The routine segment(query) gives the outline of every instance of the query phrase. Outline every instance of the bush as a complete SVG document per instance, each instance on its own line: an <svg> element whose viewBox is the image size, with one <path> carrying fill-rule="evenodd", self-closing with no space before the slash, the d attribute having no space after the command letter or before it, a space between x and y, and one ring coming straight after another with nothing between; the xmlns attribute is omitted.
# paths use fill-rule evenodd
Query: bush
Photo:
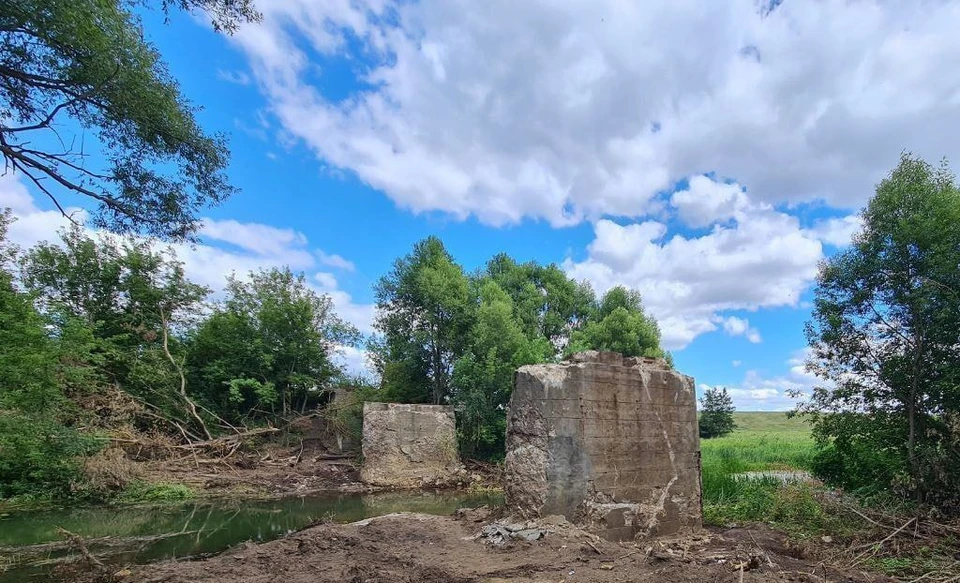
<svg viewBox="0 0 960 583"><path fill-rule="evenodd" d="M43 416L0 410L0 498L39 494L52 497L67 496L82 482L82 456L93 454L101 447L98 439L80 433Z"/></svg>
<svg viewBox="0 0 960 583"><path fill-rule="evenodd" d="M184 484L160 482L153 483L138 481L132 483L123 493L119 500L126 502L180 502L194 498L195 494L191 488Z"/></svg>

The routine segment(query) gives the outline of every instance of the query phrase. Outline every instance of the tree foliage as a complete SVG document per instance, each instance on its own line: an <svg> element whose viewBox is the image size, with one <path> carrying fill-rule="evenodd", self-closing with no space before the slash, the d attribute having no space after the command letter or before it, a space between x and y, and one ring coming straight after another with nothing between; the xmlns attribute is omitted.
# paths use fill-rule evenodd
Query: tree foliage
<svg viewBox="0 0 960 583"><path fill-rule="evenodd" d="M736 427L733 416L735 408L726 388L715 387L706 390L700 401L701 407L698 419L700 437L706 439L724 436L732 432Z"/></svg>
<svg viewBox="0 0 960 583"><path fill-rule="evenodd" d="M812 353L807 367L825 381L801 410L811 414L822 450L817 460L818 471L829 480L846 486L882 490L892 488L917 501L944 504L960 492L958 417L960 404L960 192L946 164L936 168L915 157L904 155L899 164L881 183L862 214L863 228L850 248L824 262L819 272L812 320L806 326Z"/></svg>
<svg viewBox="0 0 960 583"><path fill-rule="evenodd" d="M468 280L461 267L455 263L438 238L431 237L417 243L411 253L397 260L391 272L380 279L375 286L377 309L375 327L382 336L382 342L376 344L377 364L386 397L402 401L442 403L450 394L454 361L464 353L472 314Z"/></svg>
<svg viewBox="0 0 960 583"><path fill-rule="evenodd" d="M209 433L180 384L185 348L177 332L195 322L199 317L208 289L187 280L182 264L168 251L157 249L148 240L118 239L105 234L96 239L75 227L61 233L61 244L41 243L26 254L23 267L23 280L48 318L54 335L66 341L81 362L85 362L87 373L76 385L79 392L95 391L98 386L111 385L152 406L197 435L209 437Z"/></svg>
<svg viewBox="0 0 960 583"><path fill-rule="evenodd" d="M11 268L13 260L18 258L20 252L7 243L5 237L10 218L8 213L0 214L0 332L0 497L42 491L54 493L67 493L79 474L78 456L94 451L98 445L91 436L83 436L69 426L74 411L58 385L62 354L56 338L50 338L45 329L46 321L34 306L31 295L17 289Z"/></svg>
<svg viewBox="0 0 960 583"><path fill-rule="evenodd" d="M146 6L146 2L119 0L14 0L0 3L0 151L6 168L23 174L59 207L63 192L79 193L98 205L96 223L114 230L177 238L189 236L198 225L197 212L207 205L219 203L233 192L224 172L229 160L225 137L206 135L195 120L195 108L185 99L153 46L146 40L135 8ZM233 31L239 22L260 18L249 0L162 0L162 8L205 9L220 30ZM87 148L94 141L99 162L94 163Z"/></svg>
<svg viewBox="0 0 960 583"><path fill-rule="evenodd" d="M660 358L665 358L666 354L660 346L660 331L656 321L645 315L639 292L618 286L611 289L604 295L595 311L595 315L571 334L568 353L592 349L614 351L627 356L642 356Z"/></svg>
<svg viewBox="0 0 960 583"><path fill-rule="evenodd" d="M322 404L324 391L345 374L333 360L337 347L357 342L357 331L336 317L330 297L313 292L303 277L285 269L272 269L229 280L225 299L212 307L207 304L208 289L190 281L172 251L140 239L90 235L77 228L64 231L58 244L43 243L23 253L4 239L10 216L0 214L0 498L20 494L70 495L83 489L82 459L103 445L100 430L161 431L175 438L198 440L241 429L248 424L279 423L289 413ZM110 410L119 402L125 413Z"/></svg>
<svg viewBox="0 0 960 583"><path fill-rule="evenodd" d="M190 337L188 363L193 390L231 422L240 423L250 420L276 420L320 403L324 389L342 372L332 360L338 346L356 344L359 332L336 315L330 297L318 294L307 285L303 276L292 273L289 268L275 268L250 274L249 280L231 277L227 286L227 297Z"/></svg>

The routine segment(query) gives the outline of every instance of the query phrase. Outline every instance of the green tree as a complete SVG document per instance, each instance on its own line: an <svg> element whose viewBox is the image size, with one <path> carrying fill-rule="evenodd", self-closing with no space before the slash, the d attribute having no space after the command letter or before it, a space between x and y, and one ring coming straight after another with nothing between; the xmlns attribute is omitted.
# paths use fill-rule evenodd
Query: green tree
<svg viewBox="0 0 960 583"><path fill-rule="evenodd" d="M342 372L333 360L338 346L356 344L359 335L355 328L341 320L336 314L331 298L317 293L307 285L303 274L293 274L289 268L275 268L252 273L246 281L233 276L228 281L226 300L194 332L190 341L187 363L192 386L211 408L235 423L259 419L276 420L318 403L323 392Z"/></svg>
<svg viewBox="0 0 960 583"><path fill-rule="evenodd" d="M220 202L234 191L225 175L228 153L224 136L206 136L195 119L195 108L185 99L155 49L146 39L135 9L149 4L139 0L11 0L0 3L0 153L7 168L23 174L61 209L60 198L64 191L85 195L98 205L97 224L114 230L177 238L187 237L198 225L197 213L203 206ZM207 10L218 29L232 31L240 21L260 18L249 0L161 0L163 10L175 8ZM94 140L103 164L93 162L87 149Z"/></svg>
<svg viewBox="0 0 960 583"><path fill-rule="evenodd" d="M735 410L732 400L725 388L710 388L705 391L704 396L700 400L701 408L698 420L700 437L705 439L725 436L732 432L736 427L733 417Z"/></svg>
<svg viewBox="0 0 960 583"><path fill-rule="evenodd" d="M454 401L458 415L458 427L462 455L487 458L503 455L505 429L505 410L512 390L514 370L521 365L543 362L552 355L553 347L543 336L533 341L524 335L521 324L515 317L511 298L494 280L486 278L479 281L479 303L470 336L470 349L455 362L453 377L455 392Z"/></svg>
<svg viewBox="0 0 960 583"><path fill-rule="evenodd" d="M156 409L193 436L211 437L186 389L183 367L184 349L179 333L189 328L198 316L209 290L187 280L182 265L170 250L156 249L150 241L134 239L119 240L105 235L96 240L77 227L61 232L61 244L42 243L28 252L23 264L23 281L36 296L44 314L49 317L53 333L86 364L87 373L76 387L83 391L95 391L98 384L109 383Z"/></svg>
<svg viewBox="0 0 960 583"><path fill-rule="evenodd" d="M485 275L497 283L512 299L514 316L519 322L525 335L532 340L544 337L554 348L557 356L568 343L571 333L586 320L594 308L595 296L589 284L573 281L555 264L543 266L533 262L519 264L506 254L501 253L493 257L486 265Z"/></svg>
<svg viewBox="0 0 960 583"><path fill-rule="evenodd" d="M641 356L661 358L669 357L660 346L660 330L655 320L645 314L639 292L620 286L616 286L608 291L601 299L594 316L572 334L567 353L589 350L605 350L618 352L626 356Z"/></svg>
<svg viewBox="0 0 960 583"><path fill-rule="evenodd" d="M66 494L79 475L79 457L96 449L96 441L82 435L67 425L73 415L71 404L65 399L58 386L60 358L56 340L48 335L45 329L46 321L34 307L32 297L16 288L11 269L20 252L6 241L6 231L11 218L7 212L0 215L0 498L27 493Z"/></svg>
<svg viewBox="0 0 960 583"><path fill-rule="evenodd" d="M465 353L473 308L468 280L461 267L455 263L438 238L430 237L417 243L410 254L397 260L391 272L380 279L376 285L377 315L374 326L382 336L371 345L386 397L397 401L443 403L450 395L454 362Z"/></svg>
<svg viewBox="0 0 960 583"><path fill-rule="evenodd" d="M822 448L816 468L828 480L850 486L886 490L892 487L916 500L944 504L960 493L960 453L957 449L957 418L960 405L960 191L945 163L937 168L905 153L896 169L880 183L862 215L863 227L851 247L822 263L818 277L812 320L806 326L812 353L807 367L824 381L800 410L813 415L814 431Z"/></svg>

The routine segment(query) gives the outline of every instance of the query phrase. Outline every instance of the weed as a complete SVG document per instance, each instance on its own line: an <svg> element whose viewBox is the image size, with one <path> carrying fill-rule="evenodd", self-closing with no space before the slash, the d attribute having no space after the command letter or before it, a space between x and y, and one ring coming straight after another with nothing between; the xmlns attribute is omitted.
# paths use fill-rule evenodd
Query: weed
<svg viewBox="0 0 960 583"><path fill-rule="evenodd" d="M149 502L156 503L163 503L178 502L192 499L195 495L194 491L188 486L183 484L159 482L155 483L137 481L132 483L123 491L117 500L127 503Z"/></svg>

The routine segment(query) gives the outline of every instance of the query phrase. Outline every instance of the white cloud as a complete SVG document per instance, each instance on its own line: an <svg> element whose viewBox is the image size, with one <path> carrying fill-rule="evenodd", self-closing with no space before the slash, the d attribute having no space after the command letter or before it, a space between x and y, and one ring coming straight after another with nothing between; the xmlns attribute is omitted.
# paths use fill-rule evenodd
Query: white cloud
<svg viewBox="0 0 960 583"><path fill-rule="evenodd" d="M639 290L647 307L660 323L664 345L671 349L681 349L699 335L716 329L719 322L730 334L744 334L750 342L760 342L759 333L739 318L723 318L719 313L729 310L754 310L771 307L798 305L801 292L811 284L823 255L821 241L801 227L797 218L752 201L744 195L734 219L719 216L707 234L685 237L678 234L666 239L666 226L653 221L624 225L603 218L594 224L594 240L589 244L587 257L579 262L568 258L562 266L574 278L588 280L601 292L620 284Z"/></svg>
<svg viewBox="0 0 960 583"><path fill-rule="evenodd" d="M24 184L11 172L0 174L0 210L10 208L17 220L10 226L7 237L13 243L24 248L32 246L39 241L47 239L54 235L57 229L69 223L62 213L56 210L43 211L37 207L30 193ZM88 214L80 208L69 207L64 211L76 221L81 223L86 220Z"/></svg>
<svg viewBox="0 0 960 583"><path fill-rule="evenodd" d="M737 360L733 360L731 364L732 364L733 367L737 367L741 366L742 362L743 361Z"/></svg>
<svg viewBox="0 0 960 583"><path fill-rule="evenodd" d="M252 80L249 74L245 72L236 70L221 70L223 69L217 71L217 77L220 79L229 83L244 86L251 85Z"/></svg>
<svg viewBox="0 0 960 583"><path fill-rule="evenodd" d="M852 242L853 236L863 228L863 219L858 215L853 214L838 218L832 218L820 221L815 224L809 231L818 239L827 244L837 247L847 246Z"/></svg>
<svg viewBox="0 0 960 583"><path fill-rule="evenodd" d="M787 362L790 368L787 374L773 377L766 377L755 370L746 371L744 378L738 385L726 387L737 409L744 411L785 411L794 409L799 401L791 395L794 391L802 395L799 400L810 394L817 381L815 377L805 371L804 362L810 349L803 349L795 352ZM701 392L716 385L701 383L699 387Z"/></svg>
<svg viewBox="0 0 960 583"><path fill-rule="evenodd" d="M338 354L336 360L347 374L354 376L360 376L371 380L375 375L374 368L368 350L347 346L341 346L337 348Z"/></svg>
<svg viewBox="0 0 960 583"><path fill-rule="evenodd" d="M261 7L266 18L231 37L247 55L251 72L282 129L311 148L324 163L345 169L413 211L441 210L461 218L472 214L492 225L533 217L558 225L609 215L640 217L660 209L660 193L684 178L714 171L749 188L755 201L769 204L824 199L832 206L859 207L905 147L929 159L960 158L960 81L948 72L960 57L960 4L846 0L780 3L771 11L755 0L707 3L690 0L660 0L649 3L579 0L560 3L456 0L352 0L348 1L272 0ZM684 220L703 224L711 213L735 213L738 196L731 188L708 184L716 191L708 201L687 194L674 201ZM354 68L359 89L345 99L324 97L325 70L310 60L314 54L343 59Z"/></svg>
<svg viewBox="0 0 960 583"><path fill-rule="evenodd" d="M355 271L355 265L341 256L336 254L328 254L318 249L315 253L318 261L320 265L351 272Z"/></svg>
<svg viewBox="0 0 960 583"><path fill-rule="evenodd" d="M749 321L746 319L731 316L722 319L722 324L725 332L731 336L745 336L749 342L757 344L763 341L758 330L750 326Z"/></svg>
<svg viewBox="0 0 960 583"><path fill-rule="evenodd" d="M676 208L681 219L687 225L697 228L709 226L715 222L721 222L728 219L741 218L744 212L751 205L740 184L718 182L704 175L697 175L689 179L688 188L674 192L671 198L671 205Z"/></svg>
<svg viewBox="0 0 960 583"><path fill-rule="evenodd" d="M293 271L313 272L320 265L330 265L329 256L318 250L310 252L306 236L299 232L256 223L242 223L237 221L204 219L200 244L176 243L169 246L183 263L186 274L192 281L210 287L216 295L223 290L227 277L232 274L242 277L252 271L274 267L289 266ZM70 224L58 211L42 211L35 203L28 189L12 175L0 176L0 208L10 207L16 219L7 235L13 243L26 248L43 241L55 240L57 230ZM318 289L330 296L340 317L353 324L364 334L371 333L374 314L374 305L356 303L349 293L340 288L335 277L327 272L315 272L312 278L320 284ZM352 269L352 263L338 256L331 262L342 269ZM87 216L78 209L67 209L79 221Z"/></svg>
<svg viewBox="0 0 960 583"><path fill-rule="evenodd" d="M308 243L305 235L292 229L281 229L267 225L256 223L243 223L233 220L220 220L204 219L200 233L203 238L229 243L248 251L261 255L273 255L292 252L297 254L296 262L312 261L308 257L309 253L304 249Z"/></svg>

